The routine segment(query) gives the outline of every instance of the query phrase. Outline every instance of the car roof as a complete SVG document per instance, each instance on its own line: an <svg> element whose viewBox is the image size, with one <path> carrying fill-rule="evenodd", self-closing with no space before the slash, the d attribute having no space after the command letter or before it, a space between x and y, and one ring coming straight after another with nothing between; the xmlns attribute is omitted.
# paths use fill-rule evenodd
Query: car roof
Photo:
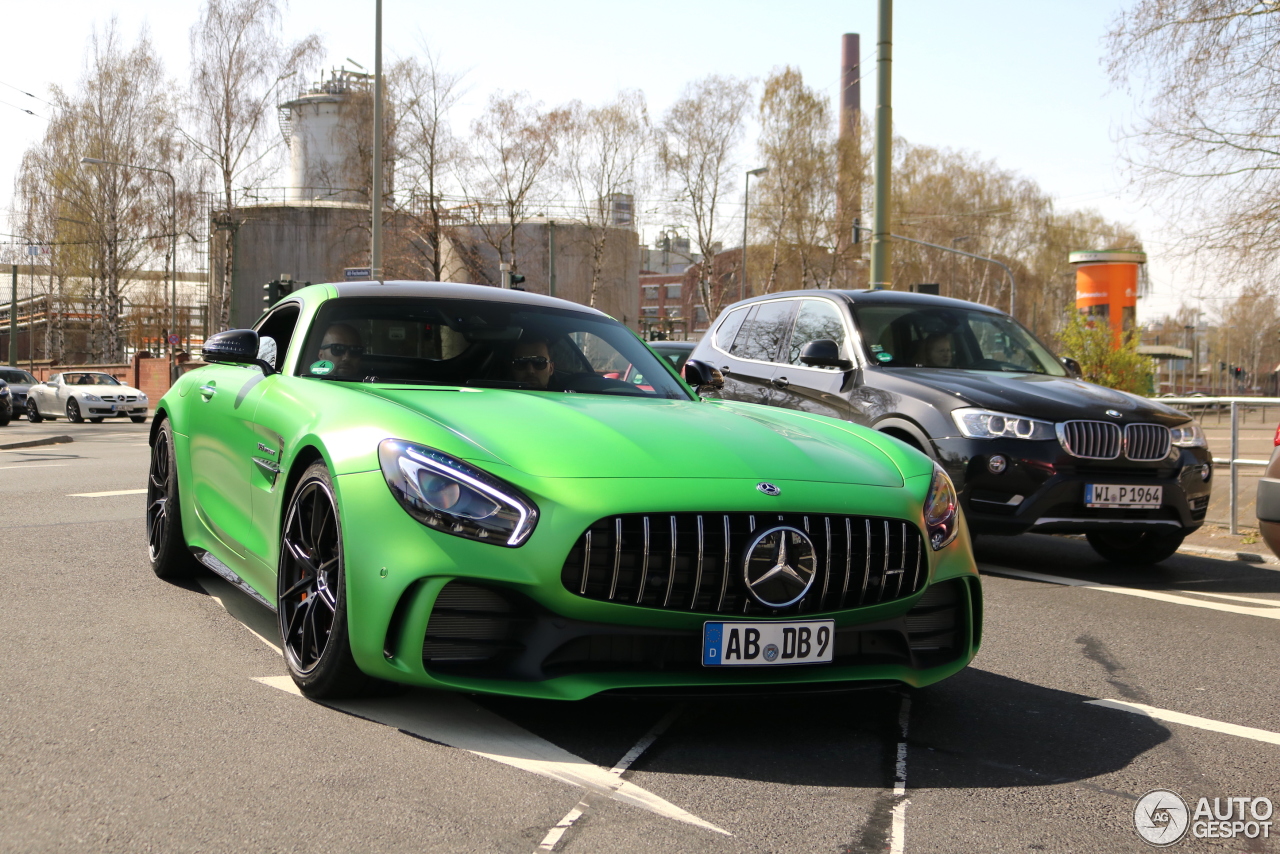
<svg viewBox="0 0 1280 854"><path fill-rule="evenodd" d="M604 313L596 309L573 302L540 294L483 285L443 282L409 281L389 281L381 282L360 281L331 283L339 298L380 297L430 297L448 299L469 299L570 310L607 317Z"/></svg>
<svg viewBox="0 0 1280 854"><path fill-rule="evenodd" d="M885 289L846 290L824 289L807 289L772 293L754 297L732 304L735 306L785 297L834 297L855 305L903 305L923 307L942 307L984 310L995 313L1003 313L997 308L974 302L946 297Z"/></svg>

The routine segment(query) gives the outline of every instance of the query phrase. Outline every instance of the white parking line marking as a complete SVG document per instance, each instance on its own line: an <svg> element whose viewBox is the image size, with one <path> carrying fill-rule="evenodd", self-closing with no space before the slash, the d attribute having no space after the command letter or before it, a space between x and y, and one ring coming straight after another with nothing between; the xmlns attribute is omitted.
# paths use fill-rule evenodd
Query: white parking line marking
<svg viewBox="0 0 1280 854"><path fill-rule="evenodd" d="M726 835L730 834L628 781L621 780L609 771L589 762L489 711L460 695L440 692L401 697L324 702L330 707L435 742L463 750L494 761L597 793L668 818ZM258 682L291 694L300 694L289 676L253 677Z"/></svg>
<svg viewBox="0 0 1280 854"><path fill-rule="evenodd" d="M0 467L0 470L17 470L33 468L56 467L62 467L68 464L37 464L35 465L25 465Z"/></svg>
<svg viewBox="0 0 1280 854"><path fill-rule="evenodd" d="M983 572L995 575L1012 577L1066 586L1080 587L1098 591L1114 593L1218 611L1280 620L1280 602L1269 603L1272 607L1253 607L1208 601L1161 591L1154 591L1123 587L984 564L979 567Z"/></svg>
<svg viewBox="0 0 1280 854"><path fill-rule="evenodd" d="M135 489L131 490L121 490L74 494L70 494L66 497L102 497L128 495L144 494L148 491L145 489Z"/></svg>
<svg viewBox="0 0 1280 854"><path fill-rule="evenodd" d="M1274 607L1280 607L1280 599L1264 599L1227 594L1188 590L1187 592L1195 595L1256 604Z"/></svg>
<svg viewBox="0 0 1280 854"><path fill-rule="evenodd" d="M890 843L890 854L903 854L905 839L905 811L910 802L906 795L907 751L907 743L911 702L909 697L903 695L899 718L899 725L901 733L901 740L897 746L897 755L895 767L895 783L893 793L897 801L892 810L892 817Z"/></svg>
<svg viewBox="0 0 1280 854"><path fill-rule="evenodd" d="M1171 711L1137 703L1107 699L1084 701L1088 704L1104 707L1146 716L1156 720L1185 725L1277 745L1280 745L1280 733L1218 721L1202 717Z"/></svg>
<svg viewBox="0 0 1280 854"><path fill-rule="evenodd" d="M648 749L661 734L666 731L683 711L683 706L677 706L655 724L622 758L608 773L619 778L644 751ZM535 851L551 852L564 834L585 812L589 805L585 797L549 831Z"/></svg>

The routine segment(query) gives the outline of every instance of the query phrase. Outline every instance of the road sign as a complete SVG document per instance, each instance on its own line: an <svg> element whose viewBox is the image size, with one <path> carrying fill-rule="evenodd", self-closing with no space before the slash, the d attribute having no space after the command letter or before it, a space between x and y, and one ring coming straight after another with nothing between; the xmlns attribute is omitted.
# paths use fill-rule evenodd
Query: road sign
<svg viewBox="0 0 1280 854"><path fill-rule="evenodd" d="M370 267L358 267L354 268L344 268L344 275L346 280L367 280L371 278L372 271Z"/></svg>
<svg viewBox="0 0 1280 854"><path fill-rule="evenodd" d="M172 334L168 336L168 344L176 346L180 341L180 336L177 334Z"/></svg>

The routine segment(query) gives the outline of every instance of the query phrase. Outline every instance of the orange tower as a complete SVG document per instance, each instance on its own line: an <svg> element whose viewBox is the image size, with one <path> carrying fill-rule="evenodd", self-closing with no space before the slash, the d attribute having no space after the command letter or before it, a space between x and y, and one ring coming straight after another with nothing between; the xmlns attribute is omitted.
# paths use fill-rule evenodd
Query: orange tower
<svg viewBox="0 0 1280 854"><path fill-rule="evenodd" d="M1107 322L1113 332L1113 346L1119 348L1123 333L1135 327L1139 266L1146 263L1146 254L1141 252L1108 250L1104 251L1082 251L1069 253L1069 262L1076 266L1076 309L1089 316Z"/></svg>

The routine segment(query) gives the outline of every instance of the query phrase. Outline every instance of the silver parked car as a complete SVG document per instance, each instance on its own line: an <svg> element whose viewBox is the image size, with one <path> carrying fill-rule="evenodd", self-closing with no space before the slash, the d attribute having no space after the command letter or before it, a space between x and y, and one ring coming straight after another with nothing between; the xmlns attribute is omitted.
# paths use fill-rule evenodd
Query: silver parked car
<svg viewBox="0 0 1280 854"><path fill-rule="evenodd" d="M25 370L11 366L0 367L0 379L6 382L10 391L12 399L12 417L16 418L26 413L26 401L30 386L35 384L39 381L31 374Z"/></svg>
<svg viewBox="0 0 1280 854"><path fill-rule="evenodd" d="M86 371L72 371L53 375L47 381L31 386L27 400L27 413L29 421L37 423L46 418L53 419L64 415L69 421L78 423L87 420L97 423L108 417L129 417L135 424L146 421L149 403L146 395L139 390L126 385L107 373Z"/></svg>

